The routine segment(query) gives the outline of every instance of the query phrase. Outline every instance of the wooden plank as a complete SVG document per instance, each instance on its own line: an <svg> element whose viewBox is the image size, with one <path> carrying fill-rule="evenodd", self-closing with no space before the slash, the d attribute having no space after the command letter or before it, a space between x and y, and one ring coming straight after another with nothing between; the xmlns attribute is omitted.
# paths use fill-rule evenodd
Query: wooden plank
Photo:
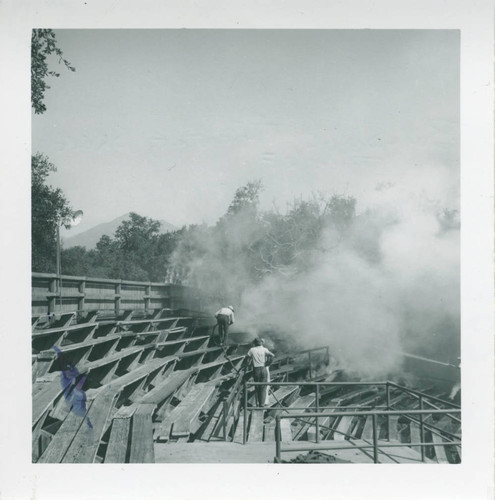
<svg viewBox="0 0 495 500"><path fill-rule="evenodd" d="M155 387L145 395L136 400L136 403L147 404L152 404L150 403L158 404L160 403L179 389L181 385L185 383L192 373L192 370L185 370L178 372L174 372L162 382Z"/></svg>
<svg viewBox="0 0 495 500"><path fill-rule="evenodd" d="M410 430L411 442L421 442L420 428L419 425L413 422L410 422ZM421 447L419 446L413 446L410 448L418 453L421 453Z"/></svg>
<svg viewBox="0 0 495 500"><path fill-rule="evenodd" d="M74 414L73 412L70 412L55 435L45 451L37 463L61 463L78 430L83 424L87 426L85 418ZM87 401L85 406L90 407L93 401Z"/></svg>
<svg viewBox="0 0 495 500"><path fill-rule="evenodd" d="M223 429L223 405L224 404L220 403L215 410L201 436L199 440L205 441L209 441L215 438L221 437L219 438L223 441L222 427Z"/></svg>
<svg viewBox="0 0 495 500"><path fill-rule="evenodd" d="M60 380L60 372L53 373L53 378L47 382L37 382L33 385L32 408L33 413L32 418L33 426L45 411L53 407L55 401L62 393L62 388ZM106 364L121 360L128 356L133 355L142 350L142 348L130 348L110 356L107 360L99 360L92 362L80 363L80 371L86 371L91 372L91 370L98 368ZM110 382L111 385L117 388L118 384ZM118 379L121 383L125 384L125 380Z"/></svg>
<svg viewBox="0 0 495 500"><path fill-rule="evenodd" d="M48 412L46 412L43 417L39 419L37 424L33 427L32 432L32 461L33 463L37 462L41 454L40 451L40 441L41 431L45 421L45 418Z"/></svg>
<svg viewBox="0 0 495 500"><path fill-rule="evenodd" d="M54 361L53 358L48 360L46 359L36 359L35 365L33 366L32 371L32 383L34 383L35 382L37 378L42 377L47 374Z"/></svg>
<svg viewBox="0 0 495 500"><path fill-rule="evenodd" d="M282 403L284 399L295 392L299 388L296 386L283 386L275 391L271 391L271 404L268 406L277 406Z"/></svg>
<svg viewBox="0 0 495 500"><path fill-rule="evenodd" d="M132 418L132 431L131 442L130 463L154 463L154 450L153 439L152 418L152 414L156 406L155 404L141 404L138 407Z"/></svg>
<svg viewBox="0 0 495 500"><path fill-rule="evenodd" d="M373 438L373 421L371 416L367 416L366 419L364 428L361 437L361 439L366 440L372 440Z"/></svg>
<svg viewBox="0 0 495 500"><path fill-rule="evenodd" d="M177 358L173 356L168 357L152 359L146 362L146 364L110 382L108 385L114 388L114 390L119 391L132 384L146 377L154 371L160 370L163 366Z"/></svg>
<svg viewBox="0 0 495 500"><path fill-rule="evenodd" d="M50 328L45 328L40 330L36 330L32 332L32 338L36 338L46 336L53 334L60 333L62 334L86 329L91 331L90 333L96 329L98 325L97 323L79 323L74 325L58 327Z"/></svg>
<svg viewBox="0 0 495 500"><path fill-rule="evenodd" d="M445 450L444 446L443 446L445 442L444 441L441 437L434 433L430 433L432 434L432 439L434 444L442 444L442 446L435 446L434 448L437 461L441 464L447 464L449 463Z"/></svg>
<svg viewBox="0 0 495 500"><path fill-rule="evenodd" d="M309 394L302 397L297 398L289 407L286 411L288 414L295 413L300 413L305 410L295 410L292 408L308 408L314 406L315 400L315 394ZM304 433L308 428L310 424L301 422L296 420L294 432L291 430L291 440L295 439ZM291 419L287 421L291 424L290 427L292 429L292 422L295 421ZM282 423L286 419L282 419L281 422Z"/></svg>
<svg viewBox="0 0 495 500"><path fill-rule="evenodd" d="M263 441L266 442L275 442L275 428L276 422L275 420L271 420L270 422L264 425L264 432Z"/></svg>
<svg viewBox="0 0 495 500"><path fill-rule="evenodd" d="M333 437L334 440L341 441L345 440L348 435L347 433L352 423L354 417L352 416L343 416L345 417L341 417L340 421L337 427L336 426L336 430L341 432L334 432Z"/></svg>
<svg viewBox="0 0 495 500"><path fill-rule="evenodd" d="M189 435L193 430L193 424L216 390L215 386L211 384L196 384L187 395L186 397L172 413L169 420L172 426L172 430L171 431L173 436L180 436Z"/></svg>
<svg viewBox="0 0 495 500"><path fill-rule="evenodd" d="M129 439L129 434L131 418L114 418L112 422L112 427L108 445L104 461L106 463L125 463Z"/></svg>
<svg viewBox="0 0 495 500"><path fill-rule="evenodd" d="M237 423L234 435L233 441L236 443L243 443L243 439L244 417L244 411L242 408ZM250 416L249 412L247 417L248 421L248 425L249 423L249 414Z"/></svg>
<svg viewBox="0 0 495 500"><path fill-rule="evenodd" d="M399 416L395 415L396 416L389 416L390 421L389 422L389 440L399 441L398 430L398 422Z"/></svg>
<svg viewBox="0 0 495 500"><path fill-rule="evenodd" d="M248 435L248 443L257 442L261 442L263 434L263 426L264 410L251 410L251 422Z"/></svg>
<svg viewBox="0 0 495 500"><path fill-rule="evenodd" d="M59 346L57 346L63 354L68 355L72 352L81 349L92 347L96 345L103 344L108 342L112 342L116 343L120 340L120 336L118 334L114 334L87 341ZM54 359L56 359L56 353L50 349L39 352L43 356L49 355L52 351L54 355Z"/></svg>
<svg viewBox="0 0 495 500"><path fill-rule="evenodd" d="M280 422L281 437L281 441L285 443L290 442L293 440L292 436L291 423L289 419L281 419Z"/></svg>
<svg viewBox="0 0 495 500"><path fill-rule="evenodd" d="M33 389L32 414L32 424L35 425L45 412L53 407L56 398L62 394L62 388L60 378L58 377L50 382L35 382L36 389Z"/></svg>
<svg viewBox="0 0 495 500"><path fill-rule="evenodd" d="M87 417L91 420L92 428L87 424L86 419L84 425L81 425L74 438L62 461L64 463L93 463L100 443L101 438L106 428L107 421L111 413L116 396L116 392L111 390L104 390L96 396L87 413Z"/></svg>
<svg viewBox="0 0 495 500"><path fill-rule="evenodd" d="M113 416L113 418L130 418L135 412L137 408L137 404L131 404L133 405L126 406L122 406L117 410Z"/></svg>

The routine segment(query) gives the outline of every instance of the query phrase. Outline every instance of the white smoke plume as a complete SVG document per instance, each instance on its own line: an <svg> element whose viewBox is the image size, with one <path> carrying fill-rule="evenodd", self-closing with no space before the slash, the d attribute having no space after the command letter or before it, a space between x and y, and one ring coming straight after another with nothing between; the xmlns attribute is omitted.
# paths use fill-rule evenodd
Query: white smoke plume
<svg viewBox="0 0 495 500"><path fill-rule="evenodd" d="M370 378L401 373L402 352L418 355L449 363L455 363L460 349L460 258L459 231L455 179L447 179L436 169L432 169L431 183L414 190L408 182L385 183L377 187L365 206L356 205L361 212L344 232L328 221L311 248L303 248L301 260L291 270L266 267L256 281L252 278L258 249L250 246L254 240L263 240L263 224L269 224L269 214L260 220L240 212L232 219L223 219L224 226L195 232L177 251L174 262L189 266L190 283L208 292L221 290L224 300L236 306L236 330L264 336L270 329L302 349L329 345L332 354L345 370Z"/></svg>
<svg viewBox="0 0 495 500"><path fill-rule="evenodd" d="M454 362L459 354L460 335L459 230L455 211L443 212L441 201L433 201L424 193L417 195L406 194L394 186L389 186L380 203L356 218L350 233L335 247L335 235L331 229L324 230L320 249L313 251L311 269L290 278L271 275L255 287L247 289L243 294L239 310L239 327L253 325L271 325L291 338L301 347L308 348L329 345L332 353L346 370L371 378L400 372L401 352L416 354L447 362Z"/></svg>

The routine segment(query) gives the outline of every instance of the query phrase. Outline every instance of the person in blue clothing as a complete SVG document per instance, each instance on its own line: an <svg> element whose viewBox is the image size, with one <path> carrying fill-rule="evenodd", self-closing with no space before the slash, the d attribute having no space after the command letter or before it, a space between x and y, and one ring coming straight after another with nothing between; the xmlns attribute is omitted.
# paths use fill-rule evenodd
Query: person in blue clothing
<svg viewBox="0 0 495 500"><path fill-rule="evenodd" d="M85 392L82 388L87 377L86 374L77 380L80 374L75 364L70 361L66 357L57 346L52 346L53 350L57 353L57 359L59 360L61 371L61 383L64 397L68 404L71 404L71 411L79 416L83 417L87 414L86 403L87 397ZM93 427L88 416L86 420L89 427L93 429Z"/></svg>
<svg viewBox="0 0 495 500"><path fill-rule="evenodd" d="M215 317L217 321L218 332L220 343L225 344L227 338L229 326L234 324L235 320L234 313L234 309L232 305L222 308L216 312Z"/></svg>

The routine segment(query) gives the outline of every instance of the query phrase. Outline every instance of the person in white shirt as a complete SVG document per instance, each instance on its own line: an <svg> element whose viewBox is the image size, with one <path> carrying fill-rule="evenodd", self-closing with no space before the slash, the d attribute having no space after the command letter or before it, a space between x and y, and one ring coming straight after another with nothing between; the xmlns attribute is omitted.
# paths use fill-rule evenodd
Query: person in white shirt
<svg viewBox="0 0 495 500"><path fill-rule="evenodd" d="M266 366L270 363L270 358L274 358L274 354L262 345L261 339L257 338L254 341L254 346L248 351L247 356L253 365L253 377L255 382L268 382L268 371ZM265 406L267 390L267 386L255 386L255 391L258 408L259 407Z"/></svg>
<svg viewBox="0 0 495 500"><path fill-rule="evenodd" d="M219 338L221 343L225 343L227 338L228 330L230 325L234 324L235 319L234 316L234 310L233 306L229 305L229 306L221 308L215 315L217 322Z"/></svg>

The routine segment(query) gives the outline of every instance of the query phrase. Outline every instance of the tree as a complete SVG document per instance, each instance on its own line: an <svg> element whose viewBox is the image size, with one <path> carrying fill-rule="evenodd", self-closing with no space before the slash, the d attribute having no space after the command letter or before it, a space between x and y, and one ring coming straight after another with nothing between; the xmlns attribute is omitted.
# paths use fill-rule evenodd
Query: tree
<svg viewBox="0 0 495 500"><path fill-rule="evenodd" d="M56 168L45 155L38 153L32 157L32 183L31 192L32 214L32 271L49 272L55 271L57 238L57 225L63 225L69 228L69 222L73 215L73 211L65 197L61 189L47 185L46 180L50 172L56 172Z"/></svg>
<svg viewBox="0 0 495 500"><path fill-rule="evenodd" d="M58 62L64 64L67 69L74 72L75 68L63 56L62 50L57 46L54 32L50 29L35 29L32 31L31 52L31 97L32 107L37 115L46 111L46 107L43 101L45 96L45 91L50 88L46 81L47 77L58 77L61 75L54 70L49 70L47 61L48 57L53 55L58 58Z"/></svg>
<svg viewBox="0 0 495 500"><path fill-rule="evenodd" d="M227 215L232 215L240 213L242 211L247 211L256 213L259 201L259 195L263 188L261 180L247 182L249 183L237 189L233 199L227 210Z"/></svg>

